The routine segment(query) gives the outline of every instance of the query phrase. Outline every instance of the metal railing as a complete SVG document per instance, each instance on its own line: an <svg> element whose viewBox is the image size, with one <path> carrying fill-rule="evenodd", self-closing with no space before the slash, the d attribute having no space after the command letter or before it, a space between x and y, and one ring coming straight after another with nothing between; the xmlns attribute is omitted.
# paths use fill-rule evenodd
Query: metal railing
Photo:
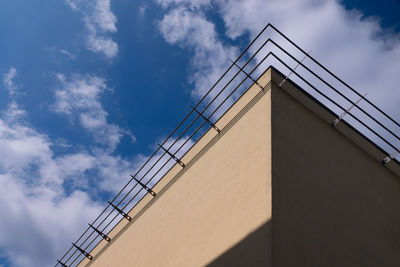
<svg viewBox="0 0 400 267"><path fill-rule="evenodd" d="M171 133L137 171L95 219L57 262L56 266L77 266L85 257L92 261L91 251L101 242L110 242L109 234L120 221L133 219L128 215L148 194L155 197L157 193L153 189L169 171L178 163L182 169L186 167L182 159L194 144L210 129L214 129L216 134L220 134L220 129L215 125L215 121L222 117L250 87L256 80L253 76L258 77L271 65L283 73L288 71L295 76L294 83L302 83L301 87L309 93L311 97L320 102L338 118L331 124L335 126L342 121L354 128L377 145L388 157L381 160L384 165L398 157L400 146L400 124L365 97L339 78L272 25L268 24L232 63L217 81L198 102ZM271 38L263 38L268 32L268 28L295 51L290 52ZM313 65L308 65L294 57L293 52L306 57ZM294 68L290 67L292 63L298 65ZM324 74L316 74L320 70ZM361 100L364 106L360 105Z"/></svg>

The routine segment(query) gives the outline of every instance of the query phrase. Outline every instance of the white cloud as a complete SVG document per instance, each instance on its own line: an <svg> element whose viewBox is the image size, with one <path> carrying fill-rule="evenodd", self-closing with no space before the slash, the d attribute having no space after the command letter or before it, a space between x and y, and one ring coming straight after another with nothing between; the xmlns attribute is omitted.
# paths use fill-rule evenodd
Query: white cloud
<svg viewBox="0 0 400 267"><path fill-rule="evenodd" d="M78 5L75 3L79 1L75 0L65 0L68 5L69 5L71 9L76 10L78 10Z"/></svg>
<svg viewBox="0 0 400 267"><path fill-rule="evenodd" d="M146 4L142 4L139 8L139 14L142 18L144 16L148 7Z"/></svg>
<svg viewBox="0 0 400 267"><path fill-rule="evenodd" d="M360 12L346 10L338 1L328 0L315 1L311 0L281 1L265 1L257 0L233 1L217 0L220 13L225 23L228 37L235 38L245 33L249 33L253 38L269 21L277 27L306 50L312 50L312 55L361 92L368 92L368 97L379 105L390 110L392 115L400 119L400 115L397 108L399 91L394 80L396 73L400 68L400 35L396 33L389 33L382 30L377 19L363 19Z"/></svg>
<svg viewBox="0 0 400 267"><path fill-rule="evenodd" d="M7 109L0 113L0 208L5 215L0 222L0 249L2 256L10 260L13 266L50 266L54 264L56 258L62 256L70 246L70 242L77 238L82 231L100 212L103 206L92 200L86 192L88 185L93 185L91 195L102 192L114 192L121 189L122 185L129 179L130 161L118 156L111 155L112 150L96 147L88 147L89 151L82 149L78 152L64 154L56 153L51 148L60 145L54 142L46 135L35 130L30 124L25 110L20 109L16 101L12 100ZM102 135L108 134L107 141L115 144L119 142L120 134L130 134L116 126L108 124L106 118L107 114L103 109L99 101L99 94L107 89L103 79L92 76L81 77L77 76L71 81L67 80L63 75L58 75L63 89L59 91L58 105L54 107L59 112L78 116L83 127L91 131L100 128L104 128ZM13 75L8 75L6 83L11 83ZM72 147L62 139L61 146Z"/></svg>
<svg viewBox="0 0 400 267"><path fill-rule="evenodd" d="M11 67L9 71L9 72L4 75L4 81L5 85L9 87L13 87L14 85L13 80L17 74L17 70L13 67Z"/></svg>
<svg viewBox="0 0 400 267"><path fill-rule="evenodd" d="M129 180L132 169L131 161L125 159L120 156L113 156L109 154L102 150L97 149L93 152L96 156L96 168L100 177L102 178L99 183L99 188L105 191L112 192L118 192L127 182Z"/></svg>
<svg viewBox="0 0 400 267"><path fill-rule="evenodd" d="M110 90L106 85L104 80L96 76L81 76L77 75L69 79L59 73L58 78L61 84L61 89L55 90L55 95L56 101L53 107L54 111L61 114L65 114L78 119L82 127L94 136L96 142L108 148L113 151L119 143L121 138L125 134L129 135L134 142L135 138L129 131L122 129L117 125L111 124L107 121L108 114L104 109L100 101L100 96L105 90Z"/></svg>
<svg viewBox="0 0 400 267"><path fill-rule="evenodd" d="M25 119L26 112L24 110L20 109L18 105L15 100L12 100L12 101L8 106L7 110L3 112L2 113L3 117L9 122L16 121L20 121Z"/></svg>
<svg viewBox="0 0 400 267"><path fill-rule="evenodd" d="M7 89L10 96L13 97L17 94L17 87L14 83L14 79L17 75L17 70L13 67L11 67L8 72L9 73L4 74L3 81L4 84Z"/></svg>
<svg viewBox="0 0 400 267"><path fill-rule="evenodd" d="M62 49L61 49L58 51L62 54L67 56L68 58L73 59L75 58L75 55L74 55L70 52L66 50Z"/></svg>
<svg viewBox="0 0 400 267"><path fill-rule="evenodd" d="M191 74L189 78L192 83L196 86L193 95L197 98L202 97L205 93L224 71L230 62L229 60L235 58L237 53L237 49L221 41L215 29L215 25L206 18L205 14L201 11L192 11L184 6L180 5L167 12L163 18L158 24L159 30L166 41L171 44L176 44L184 48L188 48L194 53L191 59Z"/></svg>
<svg viewBox="0 0 400 267"><path fill-rule="evenodd" d="M108 59L112 59L116 57L118 53L118 44L110 38L110 33L114 33L118 31L116 26L117 18L111 10L111 0L96 0L92 1L72 0L66 0L67 4L74 10L82 13L87 32L87 45L88 49L96 53L101 53Z"/></svg>
<svg viewBox="0 0 400 267"><path fill-rule="evenodd" d="M91 15L92 20L97 27L101 30L105 32L116 32L117 30L116 26L117 20L116 16L112 13L111 8L111 0L97 0L93 6L93 12Z"/></svg>
<svg viewBox="0 0 400 267"><path fill-rule="evenodd" d="M76 237L81 229L100 212L100 205L92 201L85 192L77 190L68 196L64 193L63 184L65 177L73 175L88 168L91 158L81 154L64 156L57 158L51 149L52 143L47 136L36 131L28 124L25 111L20 109L14 100L0 117L0 208L4 215L0 221L0 248L3 254L9 259L13 266L51 266L57 257L63 254L69 245L64 237Z"/></svg>
<svg viewBox="0 0 400 267"><path fill-rule="evenodd" d="M201 7L208 6L208 8L211 4L211 0L193 0L189 1L185 0L156 0L157 3L164 9L174 5L183 5L190 8L191 9L196 9Z"/></svg>
<svg viewBox="0 0 400 267"><path fill-rule="evenodd" d="M101 207L97 204L92 202L85 193L77 191L69 196L64 196L57 193L47 187L31 189L24 183L18 182L17 178L9 174L0 174L0 207L3 213L8 215L2 217L0 224L2 231L0 238L0 246L3 250L14 266L50 266L54 264L54 260L65 252L69 246L64 237L76 237L78 233L83 227L99 213ZM41 194L36 192L41 190Z"/></svg>
<svg viewBox="0 0 400 267"><path fill-rule="evenodd" d="M89 30L90 33L87 40L89 50L90 50L97 53L98 52L103 53L107 58L111 59L115 57L117 55L118 51L118 47L117 43L113 41L110 37L106 37L100 36L96 33L96 30Z"/></svg>
<svg viewBox="0 0 400 267"><path fill-rule="evenodd" d="M2 172L6 172L10 170L14 170L20 172L29 167L32 162L44 163L50 159L52 155L49 148L49 143L44 136L42 136L25 125L9 123L4 120L0 120L0 149L4 154L0 162L0 169Z"/></svg>
<svg viewBox="0 0 400 267"><path fill-rule="evenodd" d="M68 176L82 173L89 169L91 169L94 167L96 159L92 156L86 153L77 153L73 154L68 154L64 156L60 157L57 158L57 164L63 171L63 175Z"/></svg>

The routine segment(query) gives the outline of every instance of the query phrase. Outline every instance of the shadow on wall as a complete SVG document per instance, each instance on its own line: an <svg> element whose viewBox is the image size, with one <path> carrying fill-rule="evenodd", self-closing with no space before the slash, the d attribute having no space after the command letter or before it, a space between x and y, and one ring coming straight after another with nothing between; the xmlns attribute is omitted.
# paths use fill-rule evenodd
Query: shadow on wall
<svg viewBox="0 0 400 267"><path fill-rule="evenodd" d="M268 221L256 230L250 234L244 239L224 253L207 265L208 267L245 266L257 266L270 267L272 266L271 255L271 221Z"/></svg>

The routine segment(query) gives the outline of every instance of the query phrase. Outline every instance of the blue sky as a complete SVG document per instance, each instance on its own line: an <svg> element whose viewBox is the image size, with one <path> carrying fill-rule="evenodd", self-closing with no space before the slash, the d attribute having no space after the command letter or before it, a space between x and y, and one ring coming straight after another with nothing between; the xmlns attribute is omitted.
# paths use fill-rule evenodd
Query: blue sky
<svg viewBox="0 0 400 267"><path fill-rule="evenodd" d="M385 5L371 1L298 0L294 1L255 0L240 1L210 0L156 0L152 1L106 0L44 0L40 1L15 0L0 2L0 207L3 215L0 221L0 266L52 266L106 203L129 178L129 174L139 166L154 149L156 144L171 131L222 72L259 31L270 21L318 59L360 91L368 93L370 98L392 116L400 120L398 108L400 93L395 81L400 69L400 1L385 1Z"/></svg>

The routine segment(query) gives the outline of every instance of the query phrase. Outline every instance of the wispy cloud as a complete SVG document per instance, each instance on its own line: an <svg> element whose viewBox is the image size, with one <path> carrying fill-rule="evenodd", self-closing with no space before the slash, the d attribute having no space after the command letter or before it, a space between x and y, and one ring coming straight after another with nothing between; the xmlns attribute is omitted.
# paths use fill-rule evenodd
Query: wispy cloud
<svg viewBox="0 0 400 267"><path fill-rule="evenodd" d="M7 73L3 75L3 82L8 91L9 95L12 97L14 97L17 93L17 87L14 82L14 79L17 75L17 70L13 67L11 67Z"/></svg>
<svg viewBox="0 0 400 267"><path fill-rule="evenodd" d="M8 92L9 95L11 99L11 101L8 105L8 106L7 110L2 112L3 117L9 122L12 122L21 121L25 119L26 112L24 110L20 109L16 101L17 96L21 94L18 90L18 86L15 82L14 79L16 78L17 74L17 70L13 67L11 67L8 72L3 75L3 83Z"/></svg>
<svg viewBox="0 0 400 267"><path fill-rule="evenodd" d="M132 161L129 160L120 156L111 155L105 151L100 149L97 149L92 152L96 155L96 169L98 174L101 178L98 185L100 189L109 192L119 192L129 179L132 171Z"/></svg>
<svg viewBox="0 0 400 267"><path fill-rule="evenodd" d="M146 4L142 4L139 8L139 14L142 18L144 16L148 7Z"/></svg>
<svg viewBox="0 0 400 267"><path fill-rule="evenodd" d="M101 53L108 59L112 59L116 57L118 53L118 45L109 35L118 31L116 26L117 18L111 10L111 0L96 0L92 1L72 0L66 0L67 4L74 10L82 13L87 32L87 38L86 40L88 49L96 53Z"/></svg>
<svg viewBox="0 0 400 267"><path fill-rule="evenodd" d="M68 58L73 59L75 58L75 55L74 55L70 52L66 50L62 49L61 49L58 51L62 54L67 56Z"/></svg>
<svg viewBox="0 0 400 267"><path fill-rule="evenodd" d="M105 90L110 90L106 85L105 80L96 76L84 76L76 75L69 79L67 79L63 74L58 74L58 78L62 87L55 91L55 103L53 107L54 111L60 114L64 114L73 118L77 118L82 127L94 136L96 142L106 147L111 151L113 151L119 143L122 136L128 134L134 143L135 137L127 130L123 129L116 125L108 122L107 119L108 114L104 109L100 100L100 96Z"/></svg>
<svg viewBox="0 0 400 267"><path fill-rule="evenodd" d="M195 87L193 94L196 98L202 97L205 93L224 71L232 58L237 54L237 49L229 44L224 44L219 37L216 31L215 25L207 19L205 14L200 10L193 11L189 8L194 5L199 8L201 4L208 5L209 1L190 2L186 5L183 4L184 1L159 1L164 6L177 2L180 4L169 10L164 16L162 20L158 22L158 27L162 35L167 42L173 45L178 45L184 48L188 48L193 51L193 56L191 59L191 73L189 78L190 82L194 83Z"/></svg>
<svg viewBox="0 0 400 267"><path fill-rule="evenodd" d="M211 0L189 0L191 1L185 0L156 0L156 1L161 7L165 9L170 7L172 6L183 5L191 9L196 9L207 6L207 7L211 6Z"/></svg>
<svg viewBox="0 0 400 267"><path fill-rule="evenodd" d="M81 2L77 0L65 0L68 5L69 5L71 9L76 10L78 10L78 7L77 2Z"/></svg>

